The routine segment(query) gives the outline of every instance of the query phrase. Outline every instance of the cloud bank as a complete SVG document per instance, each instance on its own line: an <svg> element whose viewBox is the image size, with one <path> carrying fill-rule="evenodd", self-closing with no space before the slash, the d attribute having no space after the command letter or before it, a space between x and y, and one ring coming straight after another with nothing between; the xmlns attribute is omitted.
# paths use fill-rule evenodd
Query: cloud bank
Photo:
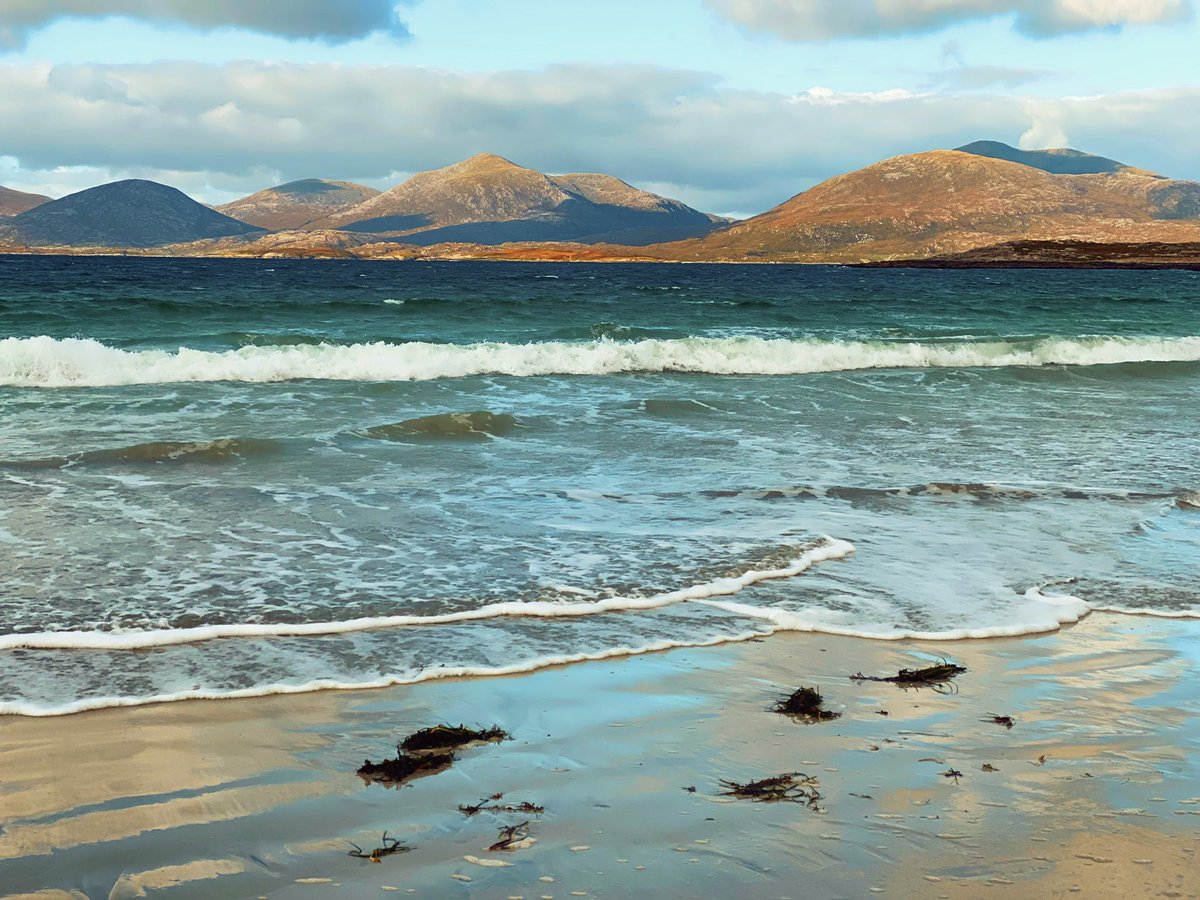
<svg viewBox="0 0 1200 900"><path fill-rule="evenodd" d="M1138 25L1164 24L1185 19L1192 13L1192 0L836 0L706 0L707 5L724 17L752 30L772 33L789 40L812 41L840 38L875 37L936 31L962 22L1012 16L1018 30L1028 35L1044 37L1074 32Z"/></svg>
<svg viewBox="0 0 1200 900"><path fill-rule="evenodd" d="M95 18L122 16L157 24L182 25L204 30L227 27L242 28L290 39L306 38L332 42L348 41L378 31L386 31L399 35L407 33L395 14L396 0L3 0L0 4L0 47L15 48L22 47L31 33L61 18Z"/></svg>
<svg viewBox="0 0 1200 900"><path fill-rule="evenodd" d="M352 66L247 62L224 65L168 62L145 65L0 65L0 131L10 163L0 168L0 182L23 189L78 188L129 175L162 180L213 201L290 179L314 176L389 184L414 171L435 168L486 150L547 172L605 171L715 212L756 213L828 177L894 155L991 138L1028 144L1071 141L1074 146L1177 177L1200 176L1193 148L1200 145L1200 88L1165 89L1086 98L1039 99L983 94L924 94L897 90L853 95L819 87L794 95L724 88L712 74L644 67L557 66L541 70L470 74L397 66Z"/></svg>

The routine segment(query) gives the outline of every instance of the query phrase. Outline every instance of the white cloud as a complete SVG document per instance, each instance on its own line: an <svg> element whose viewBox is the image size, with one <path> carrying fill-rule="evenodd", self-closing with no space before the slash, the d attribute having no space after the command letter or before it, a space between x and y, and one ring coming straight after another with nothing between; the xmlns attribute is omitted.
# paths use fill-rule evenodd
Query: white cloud
<svg viewBox="0 0 1200 900"><path fill-rule="evenodd" d="M1021 135L1017 145L1024 150L1037 150L1051 148L1061 148L1070 146L1070 140L1057 117L1052 111L1047 112L1036 108L1031 110L1032 123Z"/></svg>
<svg viewBox="0 0 1200 900"><path fill-rule="evenodd" d="M790 40L805 41L849 37L869 37L935 31L966 21L1012 16L1019 31L1039 36L1131 25L1163 24L1180 20L1192 14L1192 0L836 0L705 0L710 7L724 17L753 30L769 32Z"/></svg>
<svg viewBox="0 0 1200 900"><path fill-rule="evenodd" d="M0 65L0 129L5 152L20 164L0 170L0 183L26 190L54 187L56 193L131 175L165 181L210 202L295 178L316 177L368 181L383 187L403 173L435 168L487 150L547 172L605 171L712 211L759 212L816 182L889 156L986 139L1043 143L1068 135L1083 149L1179 177L1200 177L1200 165L1191 149L1200 145L1199 88L1132 92L1093 98L1025 99L979 93L943 95L888 91L854 95L820 87L795 95L726 89L711 75L646 67L555 67L545 70L471 74L396 66L242 63L223 65L167 62L145 65Z"/></svg>
<svg viewBox="0 0 1200 900"><path fill-rule="evenodd" d="M405 28L396 17L396 0L0 0L0 47L16 48L24 45L30 33L62 18L95 18L122 16L157 24L182 25L204 30L226 27L242 28L286 38L304 38L335 42L355 39L376 31L389 31L395 34L406 34Z"/></svg>
<svg viewBox="0 0 1200 900"><path fill-rule="evenodd" d="M1024 15L1028 30L1049 32L1132 25L1158 24L1177 21L1189 14L1191 5L1185 0L1055 0L1047 3L1034 4Z"/></svg>

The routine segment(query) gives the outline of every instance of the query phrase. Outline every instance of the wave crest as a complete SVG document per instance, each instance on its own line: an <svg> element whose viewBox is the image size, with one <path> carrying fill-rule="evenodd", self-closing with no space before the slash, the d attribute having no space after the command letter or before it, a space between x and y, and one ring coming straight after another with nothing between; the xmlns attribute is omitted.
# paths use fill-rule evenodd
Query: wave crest
<svg viewBox="0 0 1200 900"><path fill-rule="evenodd" d="M485 375L527 376L678 372L724 375L781 375L883 368L1024 367L1051 365L1087 366L1139 362L1200 362L1200 337L1097 337L1007 341L923 343L742 337L661 339L451 345L422 342L399 344L382 342L261 347L247 346L225 351L205 351L182 347L175 351L115 349L92 339L37 337L0 339L0 387L89 387L180 382L275 382L302 379L357 381L414 381Z"/></svg>

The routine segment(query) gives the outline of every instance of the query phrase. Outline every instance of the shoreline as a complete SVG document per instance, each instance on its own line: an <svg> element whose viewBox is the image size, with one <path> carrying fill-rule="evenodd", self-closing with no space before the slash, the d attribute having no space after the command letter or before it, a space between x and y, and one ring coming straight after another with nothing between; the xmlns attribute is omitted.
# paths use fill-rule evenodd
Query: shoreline
<svg viewBox="0 0 1200 900"><path fill-rule="evenodd" d="M888 644L927 644L935 646L980 641L1017 641L1049 635L1074 627L1098 615L1104 617L1132 617L1171 621L1197 621L1200 617L1187 612L1159 612L1098 607L1085 610L1080 616L1010 633L998 629L986 634L915 635L908 633L892 636L822 628L796 629L782 627L772 631L750 632L696 642L660 642L635 649L619 648L594 654L581 654L556 658L551 661L536 660L498 669L465 669L433 670L415 677L385 676L374 682L353 683L322 680L297 685L276 684L226 693L200 692L137 698L102 698L33 711L15 709L23 704L0 702L0 724L7 719L65 719L86 714L166 706L174 704L244 702L329 693L337 694L379 691L414 687L432 682L517 677L573 666L685 651L697 651L744 643L758 643L783 635L804 635ZM4 649L28 649L29 645L18 644ZM369 630L383 630L389 627L381 625ZM215 637L207 640L220 641L229 638Z"/></svg>
<svg viewBox="0 0 1200 900"><path fill-rule="evenodd" d="M1040 635L941 642L872 640L811 633L778 633L766 639L558 666L520 675L435 680L401 687L110 709L47 719L0 717L5 804L0 839L0 884L20 895L134 897L151 890L172 897L273 896L372 896L392 889L420 896L635 896L647 894L763 897L952 896L1127 896L1166 892L1191 898L1199 888L1186 877L1199 847L1193 816L1200 815L1200 702L1189 688L1200 665L1193 652L1200 620L1107 615ZM395 790L365 784L353 774L364 758L381 759L404 734L440 721L505 727L514 740L463 751L452 768ZM818 778L823 813L791 803L762 804L720 796L720 779L748 780L799 770ZM850 682L852 673L884 674L941 656L967 666L954 692L904 691L891 684ZM767 711L772 700L802 684L818 687L841 719L807 725ZM456 807L496 793L546 806L541 817L460 813ZM376 864L346 856L347 841L374 848L385 829L414 848ZM526 818L537 843L523 850L487 853L499 827ZM1015 716L1012 730L980 719L999 714Z"/></svg>
<svg viewBox="0 0 1200 900"><path fill-rule="evenodd" d="M314 252L245 254L241 253L158 252L153 248L26 248L0 248L0 257L123 258L183 260L234 260L409 263L456 262L555 264L650 265L778 266L825 267L863 269L977 270L1117 271L1200 271L1200 259L1168 260L1139 259L1133 261L1099 258L1073 260L1057 259L1017 259L1001 256L993 258L962 258L946 257L867 260L831 259L765 259L748 257L735 259L692 259L645 257L630 255L530 256L459 252L387 256L357 255L347 251L335 253Z"/></svg>

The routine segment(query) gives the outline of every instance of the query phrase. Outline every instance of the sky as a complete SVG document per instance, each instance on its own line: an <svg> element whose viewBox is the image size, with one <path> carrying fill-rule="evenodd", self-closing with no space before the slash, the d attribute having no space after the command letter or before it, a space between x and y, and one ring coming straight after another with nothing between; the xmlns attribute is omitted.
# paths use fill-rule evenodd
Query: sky
<svg viewBox="0 0 1200 900"><path fill-rule="evenodd" d="M221 203L281 182L316 176L389 187L413 174L487 151L549 173L602 171L710 212L741 216L760 212L823 180L891 156L991 139L1025 147L1071 146L1180 178L1200 178L1200 0L401 0L0 0L0 185L57 197L118 178L141 177L168 183L205 202Z"/></svg>

